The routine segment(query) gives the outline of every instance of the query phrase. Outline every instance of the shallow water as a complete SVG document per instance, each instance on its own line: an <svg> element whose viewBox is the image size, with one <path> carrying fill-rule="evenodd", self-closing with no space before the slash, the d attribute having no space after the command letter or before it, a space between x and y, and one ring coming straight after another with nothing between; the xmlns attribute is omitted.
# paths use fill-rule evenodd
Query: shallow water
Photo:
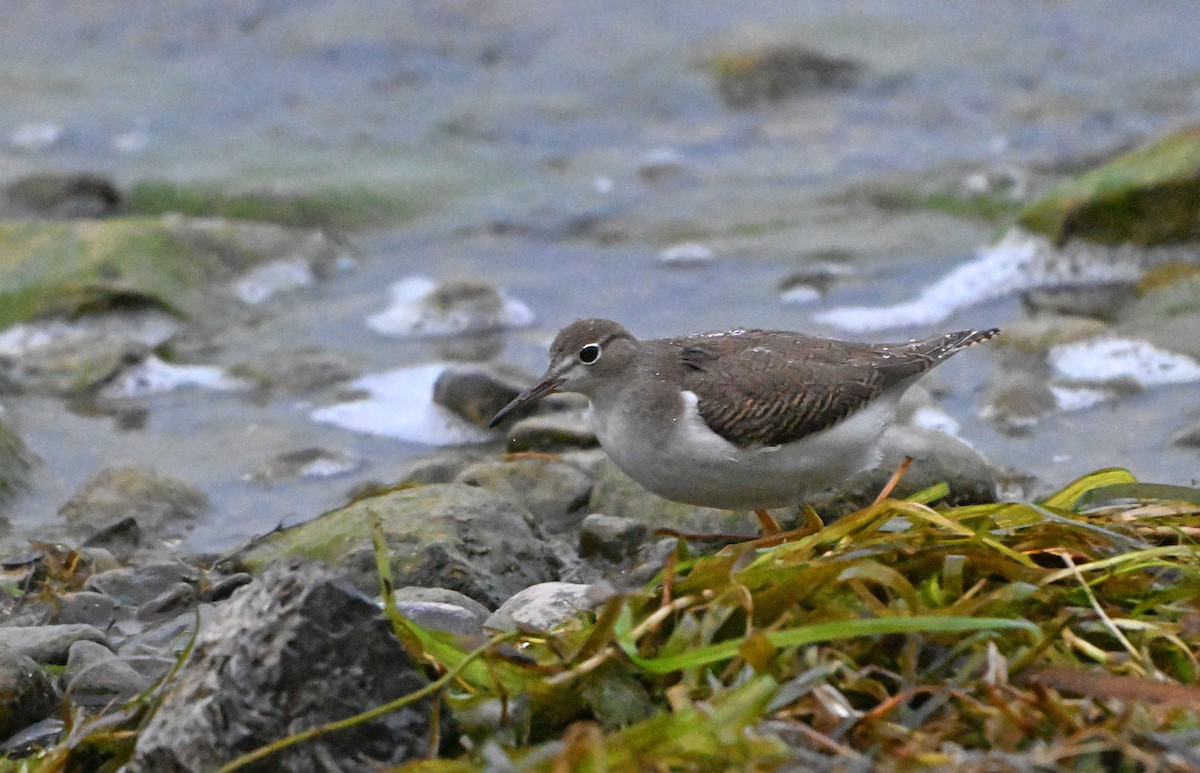
<svg viewBox="0 0 1200 773"><path fill-rule="evenodd" d="M996 238L991 226L928 213L881 212L855 199L829 198L856 184L904 171L943 177L1029 165L1051 166L1117 148L1200 116L1200 8L1192 0L1136 5L1114 0L1021 4L863 1L714 3L566 2L466 3L134 2L23 2L1 33L0 179L49 168L98 170L125 182L151 177L310 184L387 180L427 197L432 213L403 227L351 237L364 256L357 269L264 300L254 323L223 331L208 365L224 368L276 349L319 346L350 356L368 375L460 357L454 340L385 338L365 323L388 306L390 285L409 276L487 278L533 309L534 325L499 337L506 359L540 372L552 331L580 315L615 317L643 336L751 325L837 334L815 320L834 307L902 304ZM223 550L281 523L305 519L337 504L365 480L387 481L404 459L429 447L345 430L309 418L330 396L261 396L192 388L131 399L148 413L143 427L125 430L114 417L73 414L60 399L21 397L5 401L23 437L42 460L33 492L10 510L19 534L54 532L57 508L84 479L107 464L142 463L195 482L209 494L214 510L187 540L193 550ZM1166 438L1195 417L1194 386L1166 386L1047 418L1027 436L1008 436L978 417L1000 356L982 346L951 360L929 378L967 440L995 459L1057 484L1098 466L1125 465L1143 478L1188 484L1200 466L1196 452L1172 447ZM717 51L772 42L795 42L865 62L857 87L739 113L722 107L700 62ZM276 454L312 447L343 450L366 463L353 474L262 484L248 476ZM965 326L1000 326L1024 313L1007 295L956 310L940 322L861 335L874 338L904 338ZM832 260L849 272L825 297L803 306L780 302L779 283L794 271ZM697 241L714 252L709 264L667 266L659 252L683 241ZM654 184L638 174L666 151L680 169Z"/></svg>

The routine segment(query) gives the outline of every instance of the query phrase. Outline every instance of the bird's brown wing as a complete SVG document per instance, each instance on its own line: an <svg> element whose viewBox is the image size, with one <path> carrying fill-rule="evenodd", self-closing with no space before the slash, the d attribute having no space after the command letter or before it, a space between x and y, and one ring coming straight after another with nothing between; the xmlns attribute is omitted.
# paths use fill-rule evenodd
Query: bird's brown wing
<svg viewBox="0 0 1200 773"><path fill-rule="evenodd" d="M680 342L678 358L683 388L696 393L700 415L711 430L738 447L769 446L790 442L831 427L894 386L923 373L964 345L952 346L941 338L904 343L875 345L806 337L793 333L747 331L734 338L725 336Z"/></svg>

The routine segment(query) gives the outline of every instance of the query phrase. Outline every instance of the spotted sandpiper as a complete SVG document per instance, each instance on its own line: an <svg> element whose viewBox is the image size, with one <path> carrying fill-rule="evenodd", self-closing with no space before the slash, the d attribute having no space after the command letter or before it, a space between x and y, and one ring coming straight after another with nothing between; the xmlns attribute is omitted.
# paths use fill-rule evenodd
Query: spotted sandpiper
<svg viewBox="0 0 1200 773"><path fill-rule="evenodd" d="M493 427L518 408L556 391L579 392L591 399L595 432L604 450L621 470L654 494L679 502L717 508L755 510L766 533L779 529L766 510L798 503L806 496L878 464L880 436L893 419L900 396L922 375L963 348L992 338L998 329L966 330L900 343L862 343L814 337L794 332L747 329L639 341L617 321L584 318L560 330L550 348L550 365L543 378L501 409L490 422Z"/></svg>

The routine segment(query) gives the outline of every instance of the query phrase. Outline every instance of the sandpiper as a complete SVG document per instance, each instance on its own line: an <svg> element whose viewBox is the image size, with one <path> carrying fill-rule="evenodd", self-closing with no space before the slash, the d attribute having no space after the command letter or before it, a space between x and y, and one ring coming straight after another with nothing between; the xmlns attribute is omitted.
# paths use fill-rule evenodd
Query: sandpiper
<svg viewBox="0 0 1200 773"><path fill-rule="evenodd" d="M880 436L893 419L900 396L922 375L963 348L992 338L998 329L966 330L900 343L864 343L814 337L794 332L746 329L640 341L617 321L584 318L561 330L550 347L550 365L544 377L499 411L491 421L493 427L519 407L556 391L579 392L591 399L596 438L617 466L646 489L672 501L717 508L755 510L767 534L779 528L766 510L799 503L804 497L880 463Z"/></svg>

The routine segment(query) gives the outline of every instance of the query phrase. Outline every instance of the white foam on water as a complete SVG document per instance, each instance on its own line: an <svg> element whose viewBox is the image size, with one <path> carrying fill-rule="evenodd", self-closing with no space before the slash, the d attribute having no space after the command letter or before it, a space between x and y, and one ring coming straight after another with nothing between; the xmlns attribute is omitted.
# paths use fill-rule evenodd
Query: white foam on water
<svg viewBox="0 0 1200 773"><path fill-rule="evenodd" d="M315 420L358 432L388 437L402 441L436 446L480 443L494 438L493 434L468 422L432 400L433 385L446 368L445 364L429 364L362 376L348 387L366 392L367 398L333 405L315 410L310 415Z"/></svg>
<svg viewBox="0 0 1200 773"><path fill-rule="evenodd" d="M26 151L36 151L48 148L57 143L64 136L64 129L62 125L50 122L25 124L16 129L9 137L9 142L13 147Z"/></svg>
<svg viewBox="0 0 1200 773"><path fill-rule="evenodd" d="M822 296L821 292L812 286L802 284L798 284L781 292L779 300L783 303L791 305L804 305L813 303L819 300Z"/></svg>
<svg viewBox="0 0 1200 773"><path fill-rule="evenodd" d="M497 319L485 319L468 307L445 314L435 313L426 306L425 300L438 286L434 280L423 276L412 276L395 283L390 288L390 303L385 310L367 318L366 324L373 330L384 335L400 337L417 336L444 336L525 327L533 322L534 314L527 305L509 296L501 290L497 291L501 301L501 310Z"/></svg>
<svg viewBox="0 0 1200 773"><path fill-rule="evenodd" d="M1056 400L1056 406L1060 411L1067 412L1087 409L1095 405L1113 398L1114 394L1108 390L1085 387L1068 387L1051 385L1050 389Z"/></svg>
<svg viewBox="0 0 1200 773"><path fill-rule="evenodd" d="M682 266L707 264L712 262L715 256L713 250L706 245L698 242L682 242L663 249L657 255L659 262L665 265L675 265Z"/></svg>
<svg viewBox="0 0 1200 773"><path fill-rule="evenodd" d="M236 296L245 303L252 305L261 304L278 293L311 286L316 283L316 277L307 260L300 259L281 261L274 261L251 270L235 282L233 289Z"/></svg>
<svg viewBox="0 0 1200 773"><path fill-rule="evenodd" d="M165 362L152 354L142 362L122 373L101 391L102 396L116 399L141 397L169 392L184 388L199 388L220 391L233 391L249 387L249 382L228 376L220 367L202 365L178 365Z"/></svg>
<svg viewBox="0 0 1200 773"><path fill-rule="evenodd" d="M1142 267L1132 254L1127 257L1103 248L1076 247L1070 252L1059 252L1047 239L1013 228L998 244L980 249L975 260L960 266L925 288L913 300L883 307L851 306L837 307L814 315L817 321L844 329L861 332L927 324L941 321L955 311L989 299L1043 286L1068 286L1133 280L1142 274Z"/></svg>
<svg viewBox="0 0 1200 773"><path fill-rule="evenodd" d="M1061 344L1051 348L1048 354L1048 362L1059 375L1072 380L1086 382L1102 382L1129 377L1142 386L1185 383L1200 380L1200 364L1190 357L1160 349L1146 341L1112 336L1104 336L1083 341Z"/></svg>

